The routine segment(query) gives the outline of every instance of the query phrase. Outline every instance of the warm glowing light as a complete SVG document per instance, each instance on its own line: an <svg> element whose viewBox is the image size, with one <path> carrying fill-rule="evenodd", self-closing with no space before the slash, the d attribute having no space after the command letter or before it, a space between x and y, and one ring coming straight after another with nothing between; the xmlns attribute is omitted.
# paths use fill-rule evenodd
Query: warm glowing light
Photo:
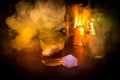
<svg viewBox="0 0 120 80"><path fill-rule="evenodd" d="M84 28L83 27L79 27L79 32L82 37L84 34Z"/></svg>
<svg viewBox="0 0 120 80"><path fill-rule="evenodd" d="M84 24L85 24L91 16L91 9L88 9L83 7L83 12L82 10L83 15L82 13Z"/></svg>
<svg viewBox="0 0 120 80"><path fill-rule="evenodd" d="M82 12L79 13L79 7L80 6L76 5L74 6L74 10L75 22L74 28L76 28L76 26L79 26L84 24L84 21L82 17Z"/></svg>
<svg viewBox="0 0 120 80"><path fill-rule="evenodd" d="M88 16L88 12L90 11L88 11L81 6L82 5L78 6L80 5L75 5L74 8L75 24L74 25L75 30L74 35L74 45L77 45L82 46L84 42L85 26L84 27L85 24L85 20L87 20Z"/></svg>
<svg viewBox="0 0 120 80"><path fill-rule="evenodd" d="M84 28L81 24L81 26L76 26L74 34L74 45L77 45L82 46L84 41L83 42L84 38Z"/></svg>
<svg viewBox="0 0 120 80"><path fill-rule="evenodd" d="M76 28L76 26L85 25L85 24L90 17L91 15L91 9L86 8L78 6L79 5L74 5L73 9L74 13L74 19L75 17L74 21L75 25L74 23L74 28Z"/></svg>

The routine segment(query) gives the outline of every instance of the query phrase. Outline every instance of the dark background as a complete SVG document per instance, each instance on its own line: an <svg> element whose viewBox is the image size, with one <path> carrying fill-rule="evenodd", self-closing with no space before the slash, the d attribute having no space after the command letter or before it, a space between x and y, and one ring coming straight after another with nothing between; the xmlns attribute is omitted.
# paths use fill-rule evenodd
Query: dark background
<svg viewBox="0 0 120 80"><path fill-rule="evenodd" d="M73 80L80 79L93 79L98 80L98 79L102 80L104 79L108 80L109 78L114 80L119 79L120 79L120 41L119 37L120 31L120 11L120 4L119 0L91 0L91 7L94 8L97 3L98 7L100 7L102 12L103 12L111 18L114 22L113 21L114 25L112 28L113 32L113 37L110 39L111 43L110 47L107 53L106 53L104 58L100 61L96 61L97 66L92 70L94 71L81 70L83 71L77 72L81 75L74 75L76 76L71 75L67 77L65 76L58 79L65 79L69 78ZM48 73L47 71L39 74L39 72L37 73L32 73L33 72L25 69L22 69L18 67L14 64L14 60L16 55L6 55L6 52L8 51L4 51L5 45L4 46L5 41L9 40L8 33L8 29L9 29L7 25L5 24L5 20L8 16L12 15L15 11L15 4L21 0L8 0L10 1L1 0L0 7L0 80L11 79L19 80L20 79L30 79L34 80L43 78L46 79L54 79L53 77L49 76L49 72L53 74L55 78L56 75L54 75L56 71L57 70L61 69L61 66L57 68L58 67L46 67L47 70L48 68ZM82 2L84 5L85 7L87 4L87 0L66 0L66 3L67 1L69 5L78 3ZM74 73L74 72L78 70L74 69L74 68L69 71L68 69L64 68L63 69L63 73L64 71L69 73L70 72ZM28 76L27 73L31 73L31 75L32 76ZM28 1L33 1L34 3L34 0L25 0ZM105 63L101 64L102 61L105 62ZM83 77L79 76L82 75ZM25 74L22 73L26 72L25 73ZM23 72L20 72L21 71Z"/></svg>

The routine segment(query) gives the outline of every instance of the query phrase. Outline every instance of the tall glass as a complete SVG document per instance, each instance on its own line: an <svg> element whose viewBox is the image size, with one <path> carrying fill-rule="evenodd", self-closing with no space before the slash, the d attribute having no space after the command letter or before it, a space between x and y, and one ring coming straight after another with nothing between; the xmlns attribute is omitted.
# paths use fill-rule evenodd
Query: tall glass
<svg viewBox="0 0 120 80"><path fill-rule="evenodd" d="M103 37L101 36L92 36L89 41L86 48L87 52L87 53L90 57L97 58L102 58L104 56L106 48L105 43L105 41Z"/></svg>
<svg viewBox="0 0 120 80"><path fill-rule="evenodd" d="M63 53L64 45L65 41L64 36L61 30L63 29L59 30L55 30L55 27L54 29L52 28L42 28L40 34L40 43L42 51L42 63L49 66L55 66L63 64L62 63L61 58L63 57Z"/></svg>
<svg viewBox="0 0 120 80"><path fill-rule="evenodd" d="M97 58L102 58L105 54L107 50L107 47L109 43L110 32L108 27L107 29L105 25L105 28L103 24L103 26L99 25L100 23L99 21L96 20L93 20L93 19L88 23L90 24L88 29L87 30L87 37L88 39L86 41L86 46L85 44L87 52L87 53L90 57ZM99 22L99 24L97 23Z"/></svg>

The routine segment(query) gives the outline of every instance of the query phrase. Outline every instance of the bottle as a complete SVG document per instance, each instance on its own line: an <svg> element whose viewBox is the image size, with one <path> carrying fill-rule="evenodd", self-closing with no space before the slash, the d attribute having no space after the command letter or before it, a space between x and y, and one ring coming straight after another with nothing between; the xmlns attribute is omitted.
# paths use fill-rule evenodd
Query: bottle
<svg viewBox="0 0 120 80"><path fill-rule="evenodd" d="M105 43L104 36L101 36L102 32L101 34L98 34L97 29L96 31L97 26L95 26L95 20L93 19L91 19L88 24L89 24L89 26L87 30L87 34L89 37L89 38L86 45L86 49L88 56L89 56L96 59L97 58L102 58L104 56L105 52Z"/></svg>
<svg viewBox="0 0 120 80"><path fill-rule="evenodd" d="M83 46L84 44L84 35L85 31L84 24L83 17L82 4L79 4L78 9L78 17L77 15L78 19L77 17L77 22L75 22L74 31L74 45Z"/></svg>

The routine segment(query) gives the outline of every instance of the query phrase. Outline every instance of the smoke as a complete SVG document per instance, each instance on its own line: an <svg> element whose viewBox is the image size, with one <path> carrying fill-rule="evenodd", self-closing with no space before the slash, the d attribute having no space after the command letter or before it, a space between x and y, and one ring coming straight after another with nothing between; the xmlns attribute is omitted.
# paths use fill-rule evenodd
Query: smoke
<svg viewBox="0 0 120 80"><path fill-rule="evenodd" d="M52 51L61 50L63 47L63 42L62 42L64 37L62 33L61 34L61 29L65 28L65 23L64 19L66 11L64 1L62 0L37 0L33 3L31 2L21 1L17 4L16 5L16 12L12 15L6 19L6 24L13 30L17 33L15 37L13 39L12 37L11 44L12 48L16 49L18 51L24 50L28 50L29 51L34 50L34 48L41 44L41 47L45 49L45 50L56 49ZM103 13L102 12L100 8L96 6L94 9L91 8L87 6L85 7L83 7L83 14L84 24L86 28L88 25L89 20L94 20L94 26L96 33L97 37L92 38L93 40L91 41L99 43L99 45L101 40L98 39L103 39L102 43L101 41L102 48L106 48L110 43L109 44L111 33L110 35L112 24L113 24L112 20ZM73 27L74 22L76 14L74 13L75 11L76 5L72 5L74 6L69 7L68 11L70 19L71 20L73 20L73 22L69 24L70 26L68 27ZM94 48L96 45L95 46L93 45L93 50L99 51L97 49ZM59 35L59 37L55 37L58 35ZM12 34L12 32L9 33ZM53 38L48 38L51 37Z"/></svg>
<svg viewBox="0 0 120 80"><path fill-rule="evenodd" d="M15 30L17 34L15 37L16 38L12 38L11 43L12 48L17 49L15 50L20 51L24 49L28 49L31 50L35 48L36 46L36 45L40 44L39 41L39 40L41 36L40 37L40 32L44 30L44 33L46 30L50 30L54 28L54 31L59 31L60 29L65 27L64 24L65 7L64 2L60 0L61 1L52 0L44 1L40 0L42 1L36 1L33 3L24 1L20 1L20 2L16 4L16 11L13 15L9 16L6 20L6 24L12 29L10 30ZM55 26L55 27L53 26L54 24ZM11 32L10 34L12 34ZM54 35L53 33L52 35Z"/></svg>

